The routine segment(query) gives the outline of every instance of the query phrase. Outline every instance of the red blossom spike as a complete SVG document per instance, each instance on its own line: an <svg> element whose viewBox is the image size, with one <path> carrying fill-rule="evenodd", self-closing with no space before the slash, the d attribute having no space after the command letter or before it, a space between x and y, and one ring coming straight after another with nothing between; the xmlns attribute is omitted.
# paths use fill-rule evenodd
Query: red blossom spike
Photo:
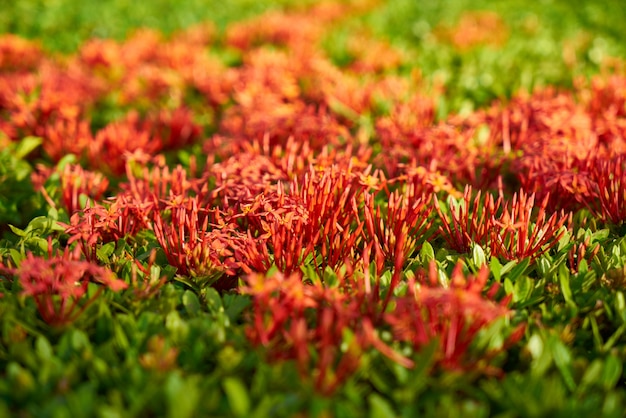
<svg viewBox="0 0 626 418"><path fill-rule="evenodd" d="M468 253L471 249L472 244L476 243L491 250L491 255L509 260L519 260L525 258L536 259L556 245L565 232L563 226L570 227L572 214L563 212L553 213L548 217L546 209L549 201L548 194L539 206L535 208L535 194L529 195L522 190L514 195L511 201L505 201L501 195L496 201L491 195L485 195L481 200L481 192L477 193L476 197L471 202L471 187L467 187L462 201L458 208L451 207L449 215L443 212L437 199L436 206L442 222L440 231L451 247L462 253Z"/></svg>
<svg viewBox="0 0 626 418"><path fill-rule="evenodd" d="M42 136L44 140L42 146L46 154L54 161L58 161L68 154L74 154L78 156L84 156L93 140L88 121L80 119L78 114L71 117L59 118L47 124L42 130Z"/></svg>
<svg viewBox="0 0 626 418"><path fill-rule="evenodd" d="M470 355L469 350L478 333L497 319L509 316L512 312L505 306L509 303L506 299L498 303L482 295L490 271L484 266L475 277L463 275L461 263L457 265L452 274L449 288L437 287L437 269L432 262L430 270L427 274L422 273L424 284L418 288L412 279L409 283L407 295L396 300L394 310L385 314L385 320L391 327L396 339L411 343L417 351L436 338L440 347L437 358L438 364L443 368L457 370L471 370L479 368L480 359ZM524 326L522 325L506 337L506 343L498 350L481 354L483 358L490 358L522 338ZM488 368L487 372L499 372Z"/></svg>
<svg viewBox="0 0 626 418"><path fill-rule="evenodd" d="M97 245L110 242L115 242L127 236L134 236L141 230L147 228L148 224L147 211L145 207L130 201L123 195L119 195L116 199L103 205L98 203L88 203L82 211L76 212L71 216L69 225L64 225L66 233L70 235L69 243L78 242L83 253L88 260L97 261L96 252Z"/></svg>
<svg viewBox="0 0 626 418"><path fill-rule="evenodd" d="M37 67L45 57L41 47L37 42L27 40L12 34L3 34L0 38L0 69L2 72L31 70Z"/></svg>
<svg viewBox="0 0 626 418"><path fill-rule="evenodd" d="M371 167L366 168L358 174L354 172L350 162L347 167L332 166L317 172L312 168L305 175L301 183L294 181L291 186L293 193L299 196L308 212L309 221L304 227L306 243L310 248L316 248L323 257L322 265L317 267L322 270L327 266L335 267L347 259L352 259L356 256L355 249L361 244L364 223L361 219L359 207L363 201L366 188L361 182L361 176L369 174Z"/></svg>
<svg viewBox="0 0 626 418"><path fill-rule="evenodd" d="M163 150L177 149L190 145L198 140L201 132L201 127L194 122L191 110L185 107L180 107L172 111L160 110L158 113L149 115L143 122L139 124L142 129L149 132L152 140L161 144Z"/></svg>
<svg viewBox="0 0 626 418"><path fill-rule="evenodd" d="M184 198L180 197L174 197L168 202L164 211L154 211L150 225L169 263L176 268L179 275L200 280L201 285L213 285L221 288L224 282L228 282L227 288L231 286L231 281L227 276L233 276L239 266L234 257L233 247L231 243L231 235L227 227L220 229L211 229L212 212L208 209L200 207L197 198Z"/></svg>
<svg viewBox="0 0 626 418"><path fill-rule="evenodd" d="M241 291L252 296L252 305L250 325L247 329L248 338L256 345L263 345L270 361L295 360L303 378L312 381L317 391L325 395L331 395L358 367L360 363L361 353L371 347L379 350L383 354L405 366L412 366L412 362L394 351L383 342L376 334L372 320L363 316L359 298L354 298L337 287L326 287L321 284L305 285L299 272L286 276L279 272L268 277L257 274L250 275L245 279L246 283ZM350 277L341 277L340 282L350 281ZM344 342L347 346L347 350L340 349ZM350 339L346 340L346 335L352 335Z"/></svg>
<svg viewBox="0 0 626 418"><path fill-rule="evenodd" d="M589 265L600 249L600 244L596 243L595 245L591 246L591 237L588 236L583 242L575 244L573 246L568 253L568 259L570 270L574 273L578 273L582 262L585 261Z"/></svg>
<svg viewBox="0 0 626 418"><path fill-rule="evenodd" d="M499 197L496 201L491 195L487 194L481 199L481 193L479 190L472 202L472 187L467 185L464 192L463 199L457 207L450 204L450 213L444 213L436 196L434 196L435 200L435 207L441 220L440 232L451 248L461 253L466 253L470 251L472 243L479 243L481 246L488 242L496 214L499 210L503 200Z"/></svg>
<svg viewBox="0 0 626 418"><path fill-rule="evenodd" d="M31 135L43 138L42 148L56 161L68 153L82 154L91 139L88 122L81 119L85 108L98 98L101 92L97 82L81 69L72 66L63 67L47 61L39 67L36 74L27 73L7 74L0 75L0 126L11 139L16 140Z"/></svg>
<svg viewBox="0 0 626 418"><path fill-rule="evenodd" d="M125 169L125 159L127 154L132 153L139 150L148 154L154 154L162 150L162 144L150 137L150 133L147 131L138 127L138 114L135 112L130 112L124 120L110 123L95 134L94 142L90 145L88 152L88 157L92 165L99 168L107 170L118 175L124 173Z"/></svg>
<svg viewBox="0 0 626 418"><path fill-rule="evenodd" d="M81 166L72 164L67 164L61 173L61 180L62 200L64 205L70 216L75 212L79 210L84 209L81 205L80 198L84 196L97 202L102 198L108 187L109 181L100 172L92 172L84 170Z"/></svg>
<svg viewBox="0 0 626 418"><path fill-rule="evenodd" d="M376 243L388 263L395 263L398 258L405 260L413 253L419 249L421 245L429 236L429 230L433 221L431 214L433 209L431 205L431 195L419 194L415 185L410 183L403 192L396 190L389 195L386 210L382 211L380 207L374 208L374 197L370 194L365 195L365 210L364 217L368 239Z"/></svg>
<svg viewBox="0 0 626 418"><path fill-rule="evenodd" d="M23 289L22 293L34 299L42 319L52 326L60 326L68 324L76 320L81 313L100 296L103 290L107 288L116 292L128 287L127 283L116 278L113 272L90 262L78 260L73 253L66 251L62 255L57 254L48 259L35 256L29 253L16 269L8 269L0 264L0 269L7 273L16 277ZM94 295L87 299L87 288L90 283L95 283L101 286Z"/></svg>
<svg viewBox="0 0 626 418"><path fill-rule="evenodd" d="M522 189L518 195L514 194L512 202L506 202L501 215L493 221L489 243L493 255L510 260L520 260L528 257L531 262L555 246L566 231L562 227L569 228L572 218L572 214L563 212L553 213L548 217L546 209L549 199L548 194L536 210L535 203L535 194L528 195Z"/></svg>
<svg viewBox="0 0 626 418"><path fill-rule="evenodd" d="M594 183L593 185L597 199L588 201L587 205L594 214L602 219L615 225L621 225L626 219L626 156L621 155L611 158L597 158L590 161L591 171L590 177Z"/></svg>

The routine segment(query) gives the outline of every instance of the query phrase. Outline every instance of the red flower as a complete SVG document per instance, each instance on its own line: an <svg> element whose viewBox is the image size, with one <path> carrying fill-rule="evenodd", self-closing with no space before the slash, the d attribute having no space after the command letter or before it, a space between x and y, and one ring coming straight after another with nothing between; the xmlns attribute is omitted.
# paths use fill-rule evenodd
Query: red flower
<svg viewBox="0 0 626 418"><path fill-rule="evenodd" d="M620 155L612 158L600 158L592 159L590 163L591 169L591 177L597 198L587 202L587 205L594 214L604 220L616 225L622 224L626 219L626 155Z"/></svg>
<svg viewBox="0 0 626 418"><path fill-rule="evenodd" d="M88 156L91 163L94 167L105 169L117 175L124 173L125 165L125 157L129 154L139 150L152 155L161 150L161 143L157 141L153 141L149 132L138 126L138 114L135 112L130 112L124 120L113 122L103 128L96 134L93 143L89 145Z"/></svg>
<svg viewBox="0 0 626 418"><path fill-rule="evenodd" d="M170 264L178 269L177 273L183 276L198 280L201 285L215 285L222 287L221 281L229 282L225 287L230 287L230 282L226 276L233 276L239 266L234 258L233 246L231 242L231 235L228 226L212 228L209 222L213 218L210 210L200 207L196 198L186 198L173 196L168 203L165 211L155 211L152 216L151 227ZM166 216L167 211L172 215Z"/></svg>
<svg viewBox="0 0 626 418"><path fill-rule="evenodd" d="M375 320L362 314L361 298L353 296L339 287L326 287L319 283L311 285L303 283L301 273L295 273L287 277L279 272L268 277L257 274L248 276L242 292L251 295L253 300L252 317L246 333L254 345L264 346L271 361L295 360L303 378L312 381L316 390L325 395L331 395L359 366L362 353L372 347L406 367L411 367L414 363L395 352L378 338L375 332ZM354 280L340 273L339 281L344 282Z"/></svg>
<svg viewBox="0 0 626 418"><path fill-rule="evenodd" d="M386 261L391 264L399 257L405 260L415 251L419 250L422 244L429 236L429 230L432 223L431 213L433 208L430 204L432 195L419 194L417 187L413 184L409 184L404 192L396 190L389 195L386 210L382 210L378 207L374 208L374 196L368 193L365 197L365 224L369 239L375 242Z"/></svg>
<svg viewBox="0 0 626 418"><path fill-rule="evenodd" d="M108 187L109 183L108 179L98 172L92 172L84 170L81 166L72 164L67 164L61 173L61 178L62 200L69 215L71 215L76 211L83 209L80 201L81 195L96 201L100 200L103 196Z"/></svg>
<svg viewBox="0 0 626 418"><path fill-rule="evenodd" d="M64 225L66 233L70 235L69 244L77 241L85 257L91 261L96 261L96 246L103 243L114 242L129 235L134 235L148 226L144 208L139 205L129 201L124 195L119 195L117 199L104 205L96 203L92 204L88 202L86 207L82 211L76 212L71 216L69 225Z"/></svg>
<svg viewBox="0 0 626 418"><path fill-rule="evenodd" d="M453 271L449 289L437 286L438 278L437 266L432 262L428 273L422 275L425 283L418 288L413 280L409 281L408 293L395 301L396 307L385 315L386 322L391 325L395 337L401 341L409 342L418 350L436 338L439 344L438 363L442 368L466 370L476 368L480 360L472 356L469 351L470 347L480 330L488 326L496 320L510 315L511 311L507 307L508 297L497 303L491 300L497 291L497 286L492 286L485 298L482 293L485 288L489 274L488 267L483 267L476 277L463 275L462 265L458 264ZM522 337L525 327L521 325L508 335L502 347L494 352L483 353L481 358L490 357L512 345ZM489 372L498 372L492 368Z"/></svg>
<svg viewBox="0 0 626 418"><path fill-rule="evenodd" d="M536 259L556 245L565 232L562 227L571 223L571 214L553 212L548 218L546 208L549 202L549 194L545 197L540 205L535 208L535 194L529 195L522 190L514 195L511 201L505 201L501 195L497 200L487 193L481 200L481 192L471 201L472 188L468 186L465 191L463 200L457 208L451 206L449 215L442 211L440 203L436 200L436 207L442 222L440 231L451 247L458 252L465 253L469 252L472 244L476 243L491 250L491 255L509 260L519 260L525 258Z"/></svg>
<svg viewBox="0 0 626 418"><path fill-rule="evenodd" d="M563 210L559 213L555 212L548 217L546 211L549 200L548 194L539 206L535 216L532 215L535 209L535 194L528 195L522 190L514 195L512 201L505 203L502 214L498 218L494 218L491 230L489 243L493 255L499 256L509 260L517 260L528 258L533 261L548 251L551 247L555 246L566 231L562 227L571 225L572 213L566 214Z"/></svg>
<svg viewBox="0 0 626 418"><path fill-rule="evenodd" d="M40 64L44 57L41 48L38 44L11 34L3 34L0 38L0 70L3 72L9 71L30 70Z"/></svg>
<svg viewBox="0 0 626 418"><path fill-rule="evenodd" d="M116 292L128 287L127 283L116 278L112 271L86 261L77 260L73 254L66 251L61 255L57 255L47 259L29 253L16 269L8 269L1 266L3 270L17 277L25 295L33 297L42 318L51 325L60 326L73 322L102 292L106 288ZM87 298L87 288L90 283L95 283L100 285L94 296Z"/></svg>
<svg viewBox="0 0 626 418"><path fill-rule="evenodd" d="M472 243L476 242L482 245L488 241L490 234L490 230L493 226L493 220L502 203L502 198L494 200L493 196L487 194L481 200L481 193L479 190L472 202L472 190L471 186L466 186L463 199L457 207L450 204L450 209L449 214L443 212L440 203L435 195L435 206L441 220L440 232L444 238L452 248L460 253L466 253L470 251Z"/></svg>

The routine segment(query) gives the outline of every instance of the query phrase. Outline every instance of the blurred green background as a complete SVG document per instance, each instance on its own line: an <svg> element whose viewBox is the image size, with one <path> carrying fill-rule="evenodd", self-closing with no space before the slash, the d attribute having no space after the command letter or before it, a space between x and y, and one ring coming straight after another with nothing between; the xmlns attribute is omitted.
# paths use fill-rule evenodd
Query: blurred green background
<svg viewBox="0 0 626 418"><path fill-rule="evenodd" d="M347 18L329 32L323 45L337 64L348 62L345 41L350 33L366 29L376 36L386 38L409 54L412 62L402 70L419 68L427 80L436 81L445 88L445 95L439 107L440 118L452 111L469 111L488 104L497 98L506 99L520 89L532 90L535 86L548 84L568 88L574 76L596 74L610 57L623 57L626 53L624 42L626 38L626 4L620 0L593 1L542 0L529 2L524 0L464 0L442 1L392 0L375 2L366 14ZM312 1L200 0L155 0L140 2L125 0L0 0L0 33L13 33L40 40L46 49L68 53L76 49L85 40L92 37L123 39L134 28L148 26L168 33L210 19L221 31L231 22L251 17L271 9L287 9L316 3ZM500 17L505 33L504 42L498 45L480 45L465 49L456 48L445 35L450 34L470 11L495 11Z"/></svg>

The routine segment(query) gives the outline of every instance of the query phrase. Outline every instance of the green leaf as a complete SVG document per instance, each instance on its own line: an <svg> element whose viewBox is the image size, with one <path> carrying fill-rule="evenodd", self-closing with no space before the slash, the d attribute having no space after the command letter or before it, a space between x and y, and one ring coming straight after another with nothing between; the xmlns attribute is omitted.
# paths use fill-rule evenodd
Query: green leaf
<svg viewBox="0 0 626 418"><path fill-rule="evenodd" d="M244 385L240 379L233 377L228 377L223 380L223 388L232 411L237 416L243 417L247 416L250 409L250 401L246 387Z"/></svg>
<svg viewBox="0 0 626 418"><path fill-rule="evenodd" d="M428 242L427 241L423 243L419 253L420 259L424 264L428 264L429 263L435 259L435 253L432 245Z"/></svg>
<svg viewBox="0 0 626 418"><path fill-rule="evenodd" d="M35 149L42 144L42 139L37 137L29 136L23 139L18 143L14 154L18 159L22 159L25 157Z"/></svg>
<svg viewBox="0 0 626 418"><path fill-rule="evenodd" d="M515 288L513 284L510 279L506 278L505 278L503 282L503 286L505 291L507 295L514 294L515 292Z"/></svg>
<svg viewBox="0 0 626 418"><path fill-rule="evenodd" d="M113 322L113 326L114 340L117 347L122 351L126 351L130 345L129 340L120 322Z"/></svg>
<svg viewBox="0 0 626 418"><path fill-rule="evenodd" d="M35 379L30 371L15 362L12 362L7 365L5 375L11 385L12 390L20 397L24 396L35 389L36 383Z"/></svg>
<svg viewBox="0 0 626 418"><path fill-rule="evenodd" d="M620 314L622 322L626 322L626 297L625 297L623 292L621 291L617 291L615 295L615 305L616 311Z"/></svg>
<svg viewBox="0 0 626 418"><path fill-rule="evenodd" d="M527 257L517 263L511 270L509 276L508 276L511 281L514 282L525 273L529 265L530 261Z"/></svg>
<svg viewBox="0 0 626 418"><path fill-rule="evenodd" d="M223 305L221 297L217 291L213 287L209 287L202 290L202 296L206 303L208 310L213 313L218 313L223 311Z"/></svg>
<svg viewBox="0 0 626 418"><path fill-rule="evenodd" d="M14 234L19 237L25 237L27 232L14 226L9 224L9 227Z"/></svg>
<svg viewBox="0 0 626 418"><path fill-rule="evenodd" d="M586 369L581 380L580 384L579 391L582 391L600 382L602 372L604 369L602 361L596 358Z"/></svg>
<svg viewBox="0 0 626 418"><path fill-rule="evenodd" d="M411 370L410 389L412 390L413 398L414 400L416 395L427 387L428 383L428 377L431 370L434 367L437 355L439 351L439 343L437 339L432 339L429 343L422 348L417 355L418 356L415 368Z"/></svg>
<svg viewBox="0 0 626 418"><path fill-rule="evenodd" d="M564 298L568 306L574 309L578 309L573 299L572 292L570 286L570 273L568 268L566 264L561 264L559 267L559 280L561 287L561 291Z"/></svg>
<svg viewBox="0 0 626 418"><path fill-rule="evenodd" d="M223 297L223 302L225 307L226 313L232 322L236 321L244 310L251 304L251 300L249 296L247 296L236 294L225 294Z"/></svg>
<svg viewBox="0 0 626 418"><path fill-rule="evenodd" d="M532 374L536 376L542 376L548 369L552 363L552 356L550 352L546 347L546 343L540 334L536 333L530 337L527 345L527 349L530 353L533 359L532 365L531 366Z"/></svg>
<svg viewBox="0 0 626 418"><path fill-rule="evenodd" d="M196 282L191 278L187 276L177 274L174 276L174 280L184 284L188 286L193 289L198 290L198 287Z"/></svg>
<svg viewBox="0 0 626 418"><path fill-rule="evenodd" d="M619 327L617 329L606 342L603 347L603 351L607 351L611 349L619 339L626 330L626 322Z"/></svg>
<svg viewBox="0 0 626 418"><path fill-rule="evenodd" d="M548 344L552 354L552 356L557 367L560 372L567 387L572 391L574 390L576 386L572 370L572 357L570 352L557 335L551 334L548 340Z"/></svg>
<svg viewBox="0 0 626 418"><path fill-rule="evenodd" d="M77 162L77 158L75 154L68 154L66 155L65 155L58 161L57 166L57 171L60 172L69 164L73 164Z"/></svg>
<svg viewBox="0 0 626 418"><path fill-rule="evenodd" d="M565 229L565 233L563 235L560 239L557 245L557 252L561 252L563 249L572 244L572 239L571 235L564 226L559 230L561 230Z"/></svg>
<svg viewBox="0 0 626 418"><path fill-rule="evenodd" d="M393 409L389 402L381 396L373 392L368 398L368 402L370 407L370 412L369 416L372 418L388 418L397 416L396 412Z"/></svg>
<svg viewBox="0 0 626 418"><path fill-rule="evenodd" d="M186 290L182 298L184 307L191 316L195 316L199 313L201 309L199 300L197 296L194 292L190 290Z"/></svg>
<svg viewBox="0 0 626 418"><path fill-rule="evenodd" d="M497 257L493 256L490 261L489 268L490 266L490 270L493 275L495 280L498 282L500 281L501 277L502 270L502 266L500 262Z"/></svg>
<svg viewBox="0 0 626 418"><path fill-rule="evenodd" d="M11 259L16 266L19 266L21 262L25 257L26 256L19 251L15 249L11 248L10 250L9 248L9 252Z"/></svg>
<svg viewBox="0 0 626 418"><path fill-rule="evenodd" d="M484 251L481 246L475 243L473 244L472 253L472 261L475 267L479 269L481 267L486 264L486 257Z"/></svg>
<svg viewBox="0 0 626 418"><path fill-rule="evenodd" d="M200 395L198 387L198 378L189 378L185 379L179 372L174 372L168 376L165 386L165 392L167 399L168 412L167 416L171 418L185 418L197 416L196 413L197 406Z"/></svg>
<svg viewBox="0 0 626 418"><path fill-rule="evenodd" d="M174 310L168 313L166 317L165 325L167 330L171 333L173 339L180 341L184 340L187 336L189 330L189 326L186 322L182 320L178 312Z"/></svg>
<svg viewBox="0 0 626 418"><path fill-rule="evenodd" d="M532 293L534 285L534 281L527 276L522 276L516 281L514 285L513 300L515 302L523 302L527 301L530 297Z"/></svg>
<svg viewBox="0 0 626 418"><path fill-rule="evenodd" d="M96 255L99 261L103 263L109 263L110 261L110 256L114 253L116 244L114 242L110 242L103 245L99 248L96 251Z"/></svg>
<svg viewBox="0 0 626 418"><path fill-rule="evenodd" d="M623 366L622 361L615 355L611 354L606 359L602 373L601 380L603 387L607 390L614 388L622 374Z"/></svg>
<svg viewBox="0 0 626 418"><path fill-rule="evenodd" d="M32 219L27 226L26 231L30 232L34 232L40 235L46 235L50 233L56 231L58 232L66 230L56 220L49 218L45 216L39 216Z"/></svg>
<svg viewBox="0 0 626 418"><path fill-rule="evenodd" d="M45 362L50 360L53 356L53 350L51 345L45 337L39 336L36 340L35 345L35 349L39 359Z"/></svg>
<svg viewBox="0 0 626 418"><path fill-rule="evenodd" d="M537 269L542 277L546 277L550 271L551 267L551 263L549 259L544 255L538 259L536 263Z"/></svg>
<svg viewBox="0 0 626 418"><path fill-rule="evenodd" d="M42 253L44 253L48 251L49 247L48 241L46 239L39 237L33 237L29 239L25 242L31 247L36 247L40 249Z"/></svg>
<svg viewBox="0 0 626 418"><path fill-rule="evenodd" d="M502 266L500 270L500 274L503 276L511 271L514 267L518 265L518 262L516 261L510 261L503 266Z"/></svg>
<svg viewBox="0 0 626 418"><path fill-rule="evenodd" d="M609 237L610 231L608 228L606 229L601 229L596 231L591 234L591 242L603 241L607 239Z"/></svg>

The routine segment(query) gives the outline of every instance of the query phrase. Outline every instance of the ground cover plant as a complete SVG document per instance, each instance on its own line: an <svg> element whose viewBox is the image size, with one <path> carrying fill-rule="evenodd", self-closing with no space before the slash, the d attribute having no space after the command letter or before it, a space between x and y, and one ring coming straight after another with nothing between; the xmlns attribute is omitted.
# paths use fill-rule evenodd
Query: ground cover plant
<svg viewBox="0 0 626 418"><path fill-rule="evenodd" d="M512 10L511 2L464 2L427 6L403 0L261 4L241 0L218 12L193 1L160 18L166 0L152 9L120 2L87 2L76 8L66 1L46 2L31 0L8 6L0 25L0 159L0 416L258 416L622 416L626 406L624 363L626 355L626 227L626 78L621 41L626 25L619 3L587 4L575 9L557 1ZM119 23L96 19L101 7Z"/></svg>

